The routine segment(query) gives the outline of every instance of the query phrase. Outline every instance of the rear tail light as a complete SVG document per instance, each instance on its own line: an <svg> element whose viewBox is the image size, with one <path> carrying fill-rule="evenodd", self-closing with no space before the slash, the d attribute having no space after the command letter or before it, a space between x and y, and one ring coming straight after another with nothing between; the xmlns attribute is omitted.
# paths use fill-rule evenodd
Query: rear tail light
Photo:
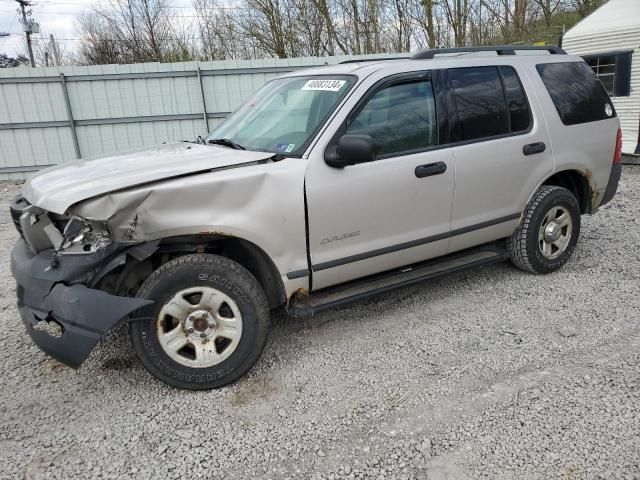
<svg viewBox="0 0 640 480"><path fill-rule="evenodd" d="M613 164L618 164L621 162L622 152L622 133L620 127L617 132L615 151L613 159Z"/></svg>

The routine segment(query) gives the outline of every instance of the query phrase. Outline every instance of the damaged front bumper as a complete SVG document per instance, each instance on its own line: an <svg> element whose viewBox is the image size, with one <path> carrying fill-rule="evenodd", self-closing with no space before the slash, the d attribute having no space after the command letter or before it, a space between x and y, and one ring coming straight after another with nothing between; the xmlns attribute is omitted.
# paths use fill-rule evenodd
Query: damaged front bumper
<svg viewBox="0 0 640 480"><path fill-rule="evenodd" d="M119 247L115 244L93 254L63 256L52 269L52 251L34 254L23 239L19 239L11 254L11 268L17 284L18 309L28 332L34 342L46 353L57 360L73 368L78 368L88 356L103 334L132 312L153 302L142 299L116 296L84 285L97 275L112 257L117 256ZM59 327L59 335L53 335L41 327L45 326L52 323Z"/></svg>

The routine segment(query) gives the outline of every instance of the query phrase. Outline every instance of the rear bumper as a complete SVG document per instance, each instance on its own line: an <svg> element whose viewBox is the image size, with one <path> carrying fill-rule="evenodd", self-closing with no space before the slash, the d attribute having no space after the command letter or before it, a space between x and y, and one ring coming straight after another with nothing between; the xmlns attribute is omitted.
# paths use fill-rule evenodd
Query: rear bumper
<svg viewBox="0 0 640 480"><path fill-rule="evenodd" d="M87 357L101 337L105 333L122 319L137 309L153 303L147 300L115 296L99 290L86 287L81 282L89 277L104 264L105 260L116 251L110 249L91 255L68 256L61 258L58 267L48 269L51 263L51 253L44 252L37 255L33 254L24 241L20 239L13 249L11 256L11 268L17 284L18 309L28 333L36 345L53 358L73 368L78 368ZM59 326L60 334L54 335L39 327L43 327L43 322L53 322Z"/></svg>
<svg viewBox="0 0 640 480"><path fill-rule="evenodd" d="M622 171L622 164L613 164L612 168L605 192L601 202L600 207L611 201L617 191L618 186Z"/></svg>

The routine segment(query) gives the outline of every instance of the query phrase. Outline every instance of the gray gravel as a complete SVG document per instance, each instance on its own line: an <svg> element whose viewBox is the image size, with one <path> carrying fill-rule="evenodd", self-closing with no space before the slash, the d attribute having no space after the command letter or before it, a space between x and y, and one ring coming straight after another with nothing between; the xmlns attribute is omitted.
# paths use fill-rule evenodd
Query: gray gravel
<svg viewBox="0 0 640 480"><path fill-rule="evenodd" d="M17 187L0 183L0 248L4 253L0 268L0 319L4 334L0 340L0 478L357 478L465 479L470 478L601 478L640 479L640 348L640 167L626 168L617 198L594 216L583 218L583 235L571 262L558 273L544 277L524 274L506 264L454 276L302 321L275 318L273 331L263 357L247 377L223 390L201 393L179 391L160 384L146 373L130 348L124 327L116 330L97 348L80 371L71 370L48 358L32 345L20 322L14 304L14 286L8 269L8 252L16 237L6 207Z"/></svg>

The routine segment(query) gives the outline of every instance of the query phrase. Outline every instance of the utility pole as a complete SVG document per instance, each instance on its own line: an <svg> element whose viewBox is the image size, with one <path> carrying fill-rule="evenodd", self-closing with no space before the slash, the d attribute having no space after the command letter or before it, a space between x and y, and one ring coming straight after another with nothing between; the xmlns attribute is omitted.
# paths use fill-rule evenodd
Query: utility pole
<svg viewBox="0 0 640 480"><path fill-rule="evenodd" d="M51 46L53 53L53 57L55 64L55 66L59 66L60 64L59 52L56 44L55 39L53 34L50 35L50 40Z"/></svg>
<svg viewBox="0 0 640 480"><path fill-rule="evenodd" d="M27 46L31 67L35 67L35 63L34 59L31 36L33 32L33 21L29 21L27 18L27 12L25 7L32 5L26 0L15 0L20 6L20 11L22 15L22 19L23 29L26 35ZM31 12L28 13L31 15Z"/></svg>

